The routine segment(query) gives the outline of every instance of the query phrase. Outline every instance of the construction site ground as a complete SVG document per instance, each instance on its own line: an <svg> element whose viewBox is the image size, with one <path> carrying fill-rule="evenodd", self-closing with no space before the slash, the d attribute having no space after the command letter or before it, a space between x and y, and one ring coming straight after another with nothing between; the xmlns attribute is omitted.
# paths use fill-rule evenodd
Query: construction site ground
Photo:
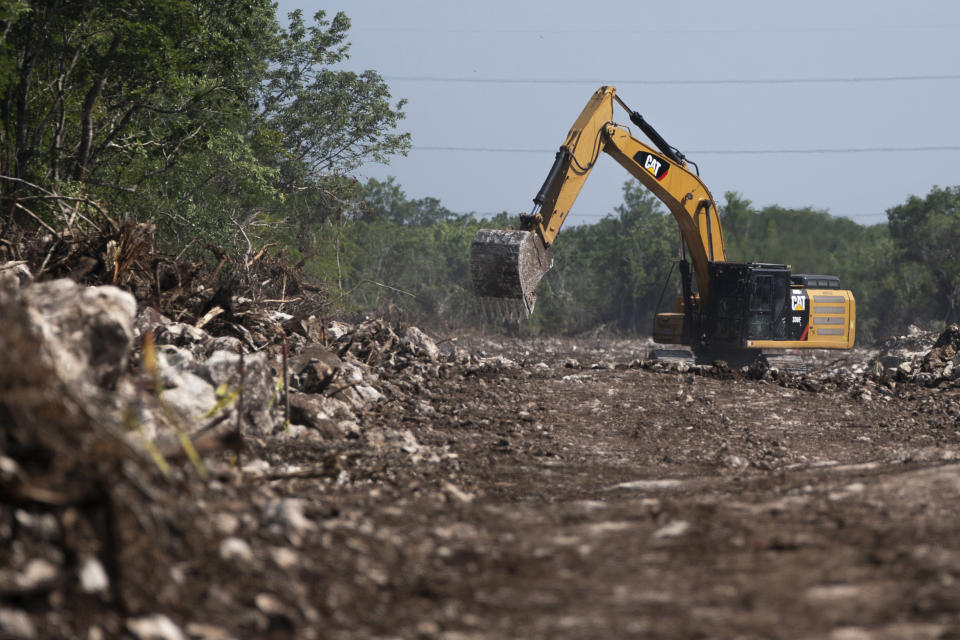
<svg viewBox="0 0 960 640"><path fill-rule="evenodd" d="M558 341L486 340L465 347L484 356L484 366L464 364L437 369L438 376L382 371L385 398L360 416L360 432L347 438L251 440L236 459L229 452L207 461L213 477L201 483L183 462L183 484L153 504L185 514L160 537L150 533L148 511L117 520L112 544L122 546L112 592L56 601L51 593L23 594L15 601L39 623L98 631L84 637L150 637L136 619L162 612L191 638L777 638L890 639L959 637L960 633L960 390L905 384L882 387L832 381L756 379L734 372L628 366L646 349L638 342L595 339ZM289 504L292 498L303 510L270 519L270 504Z"/></svg>
<svg viewBox="0 0 960 640"><path fill-rule="evenodd" d="M880 397L857 387L810 390L742 377L626 368L633 355L627 346L569 341L544 353L543 344L512 342L501 353L523 365L415 382L417 393L383 404L363 417L367 440L381 428L410 434L407 445L375 452L362 441L341 451L342 480L280 481L271 490L308 499L324 533L305 549L295 575L324 610L322 636L477 638L687 638L940 638L960 635L960 436L958 391L904 386ZM293 444L289 448L263 452L274 464L309 461L313 454ZM573 356L582 368L566 368Z"/></svg>
<svg viewBox="0 0 960 640"><path fill-rule="evenodd" d="M742 637L933 638L960 632L960 538L957 527L960 491L958 393L909 388L889 396L858 398L842 388L813 392L755 380L632 369L571 369L552 367L515 369L439 382L424 390L429 412L382 410L368 419L411 431L418 441L451 455L437 464L415 463L376 493L335 490L326 497L342 511L370 520L371 545L380 548L383 584L373 602L359 604L371 631L386 636L457 632L467 637ZM589 364L582 351L555 355L554 363L572 355ZM605 348L601 357L615 364L616 349Z"/></svg>

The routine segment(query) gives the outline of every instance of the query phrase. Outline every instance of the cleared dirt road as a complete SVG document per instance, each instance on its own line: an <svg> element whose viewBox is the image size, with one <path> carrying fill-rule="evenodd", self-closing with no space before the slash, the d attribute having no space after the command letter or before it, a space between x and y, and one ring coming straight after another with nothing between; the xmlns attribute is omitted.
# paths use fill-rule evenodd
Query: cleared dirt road
<svg viewBox="0 0 960 640"><path fill-rule="evenodd" d="M522 343L505 354L526 366L495 366L442 378L404 381L407 390L364 417L364 441L345 467L342 484L322 490L305 485L294 491L308 499L320 495L339 515L325 520L324 529L351 532L308 556L351 549L350 538L366 531L339 588L356 611L343 619L343 638L357 632L384 637L498 637L937 638L960 634L960 434L958 389L925 389L909 386L883 392L827 383L815 391L732 375L625 368L613 348L598 369L562 367L564 359L584 353L556 353L543 365ZM318 582L313 597L328 600L338 587Z"/></svg>

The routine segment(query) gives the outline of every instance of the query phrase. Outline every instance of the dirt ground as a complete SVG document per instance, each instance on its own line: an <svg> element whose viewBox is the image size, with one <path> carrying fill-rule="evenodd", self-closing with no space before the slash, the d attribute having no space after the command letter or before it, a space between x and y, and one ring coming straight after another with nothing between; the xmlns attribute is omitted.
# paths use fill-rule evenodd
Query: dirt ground
<svg viewBox="0 0 960 640"><path fill-rule="evenodd" d="M486 366L441 366L424 374L381 372L385 400L360 416L361 432L348 438L260 440L209 462L214 477L201 483L184 464L181 481L156 501L175 500L179 521L159 525L119 513L108 519L111 590L93 596L67 584L0 596L32 617L37 637L138 637L136 620L163 613L189 638L831 638L838 640L960 637L960 389L897 385L892 389L830 382L814 386L749 378L738 374L629 366L646 348L637 341L478 341L463 345L488 357ZM5 514L0 533L22 545L58 545L58 536L28 541L16 534L14 516Z"/></svg>

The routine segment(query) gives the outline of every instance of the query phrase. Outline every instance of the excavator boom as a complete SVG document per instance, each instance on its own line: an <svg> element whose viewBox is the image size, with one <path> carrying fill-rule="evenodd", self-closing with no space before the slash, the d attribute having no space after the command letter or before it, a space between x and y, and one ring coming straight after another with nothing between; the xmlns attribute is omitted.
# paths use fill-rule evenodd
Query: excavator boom
<svg viewBox="0 0 960 640"><path fill-rule="evenodd" d="M528 310L532 311L537 284L550 267L549 251L601 152L606 152L663 201L676 219L693 262L701 296L708 290L707 262L725 259L722 232L712 195L696 175L688 169L682 155L672 149L638 113L627 109L630 119L653 140L658 149L654 149L632 136L629 130L613 121L614 101L626 108L613 87L605 86L594 93L569 131L541 188L534 199L534 210L528 215L521 215L520 230L496 233L491 230L481 230L471 244L470 266L475 293L479 296L523 299Z"/></svg>

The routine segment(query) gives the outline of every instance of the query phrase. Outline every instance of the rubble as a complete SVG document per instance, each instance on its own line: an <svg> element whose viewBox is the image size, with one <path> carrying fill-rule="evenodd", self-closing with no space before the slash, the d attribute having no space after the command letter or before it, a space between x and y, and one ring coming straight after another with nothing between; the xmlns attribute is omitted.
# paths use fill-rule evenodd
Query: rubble
<svg viewBox="0 0 960 640"><path fill-rule="evenodd" d="M778 578L752 586L767 564L805 578L808 548L856 576L883 566L897 509L895 474L908 465L951 465L960 457L956 432L960 329L954 325L935 335L915 330L872 351L809 354L810 370L795 374L775 367L728 367L649 359L646 341L462 336L437 340L418 328L371 318L353 324L310 315L261 311L243 300L199 327L203 312L176 321L112 286L85 288L70 281L35 282L0 270L0 418L6 421L0 444L0 635L12 637L415 637L422 628L434 636L583 636L551 625L553 607L578 608L563 576L629 604L610 608L611 621L636 610L636 574L657 581L669 598L752 620L737 633L765 637L773 630L730 602L763 601L765 589L780 590ZM919 592L906 616L952 595L947 568L955 558L925 560L906 537L893 550L900 579ZM912 484L921 519L941 508L948 520L928 523L933 535L952 520L953 479L944 469L935 488ZM678 606L677 635L703 635L708 629ZM881 489L894 497L889 511L871 512ZM509 613L511 606L536 613L530 627ZM628 635L604 618L601 636ZM716 576L695 573L703 556ZM649 540L655 550L623 552ZM813 621L809 637L829 635ZM704 579L713 590L699 600Z"/></svg>

